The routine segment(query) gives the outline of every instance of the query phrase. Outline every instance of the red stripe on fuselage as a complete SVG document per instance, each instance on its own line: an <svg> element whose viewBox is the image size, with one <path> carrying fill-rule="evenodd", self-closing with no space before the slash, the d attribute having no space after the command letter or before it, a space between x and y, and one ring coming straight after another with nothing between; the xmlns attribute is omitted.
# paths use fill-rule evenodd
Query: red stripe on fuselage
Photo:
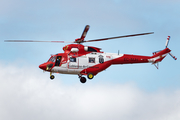
<svg viewBox="0 0 180 120"><path fill-rule="evenodd" d="M150 56L146 56L132 55L124 54L123 56L107 61L103 63L100 63L96 65L90 67L81 71L80 73L84 75L87 75L89 73L93 73L95 75L111 66L111 65L116 64L126 64L141 63L145 63L149 62L148 59L152 57Z"/></svg>
<svg viewBox="0 0 180 120"><path fill-rule="evenodd" d="M112 63L111 59L110 61L106 61L106 62L95 65L85 69L80 72L81 74L86 75L89 73L93 73L95 75L100 72L104 70L109 67Z"/></svg>
<svg viewBox="0 0 180 120"><path fill-rule="evenodd" d="M121 57L117 58L113 60L112 59L112 64L126 64L141 63L145 63L150 62L147 60L151 58L151 56L147 56L133 55L125 54Z"/></svg>

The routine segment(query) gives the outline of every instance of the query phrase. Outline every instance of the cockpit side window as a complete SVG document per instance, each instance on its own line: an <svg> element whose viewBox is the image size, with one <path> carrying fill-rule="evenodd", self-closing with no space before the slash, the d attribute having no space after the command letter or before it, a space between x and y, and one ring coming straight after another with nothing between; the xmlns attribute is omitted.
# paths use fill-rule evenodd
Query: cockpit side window
<svg viewBox="0 0 180 120"><path fill-rule="evenodd" d="M61 56L57 56L57 57L56 61L55 66L59 66L60 64L62 56L61 58Z"/></svg>
<svg viewBox="0 0 180 120"><path fill-rule="evenodd" d="M54 62L55 62L56 58L56 56L54 56L47 62L51 62L49 61Z"/></svg>

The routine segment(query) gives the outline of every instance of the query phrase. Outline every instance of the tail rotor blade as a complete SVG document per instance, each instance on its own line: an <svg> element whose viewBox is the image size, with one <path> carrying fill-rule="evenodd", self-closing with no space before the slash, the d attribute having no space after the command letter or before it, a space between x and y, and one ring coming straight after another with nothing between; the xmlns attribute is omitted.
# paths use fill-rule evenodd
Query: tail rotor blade
<svg viewBox="0 0 180 120"><path fill-rule="evenodd" d="M177 58L171 53L168 54L175 60L177 60Z"/></svg>
<svg viewBox="0 0 180 120"><path fill-rule="evenodd" d="M170 36L167 37L166 45L165 43L166 49L169 43L170 37Z"/></svg>

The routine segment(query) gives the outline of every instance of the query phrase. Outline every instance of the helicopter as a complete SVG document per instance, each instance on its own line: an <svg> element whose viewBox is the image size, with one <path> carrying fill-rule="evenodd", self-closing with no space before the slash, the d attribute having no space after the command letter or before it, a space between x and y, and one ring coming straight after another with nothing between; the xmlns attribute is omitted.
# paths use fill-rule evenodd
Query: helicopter
<svg viewBox="0 0 180 120"><path fill-rule="evenodd" d="M52 74L56 73L67 74L71 74L78 75L79 78L81 83L86 83L86 77L84 77L85 75L89 79L93 79L97 74L105 70L112 65L123 64L145 63L152 63L158 70L158 63L162 61L167 55L168 53L174 60L178 60L177 59L171 52L170 54L171 50L168 47L170 36L168 36L166 41L165 48L165 49L159 51L153 52L153 56L148 56L136 55L128 54L110 53L103 52L100 48L91 46L84 46L83 43L88 42L93 42L102 41L120 38L131 37L146 35L153 34L154 32L143 33L137 34L125 35L121 36L113 37L98 39L89 40L85 40L85 38L90 27L89 25L86 25L82 34L80 38L75 39L75 41L69 43L71 43L72 44L65 45L63 48L64 53L59 53L51 56L48 61L44 63L39 65L39 68L43 70L44 71L50 72L50 79L52 80L56 77ZM65 41L45 41L23 40L5 40L5 42L43 42L64 43L68 43Z"/></svg>

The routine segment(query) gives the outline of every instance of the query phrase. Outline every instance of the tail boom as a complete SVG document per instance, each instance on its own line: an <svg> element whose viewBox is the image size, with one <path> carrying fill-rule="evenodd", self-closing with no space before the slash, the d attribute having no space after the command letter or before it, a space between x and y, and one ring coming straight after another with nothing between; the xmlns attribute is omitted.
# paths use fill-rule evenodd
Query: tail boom
<svg viewBox="0 0 180 120"><path fill-rule="evenodd" d="M141 63L154 63L152 64L159 62L160 62L165 58L168 53L170 53L171 50L169 48L165 48L165 49L155 53L154 54L153 56L145 56L137 55L123 54L123 56L119 57L117 57L117 58L113 60L112 64L126 64Z"/></svg>

